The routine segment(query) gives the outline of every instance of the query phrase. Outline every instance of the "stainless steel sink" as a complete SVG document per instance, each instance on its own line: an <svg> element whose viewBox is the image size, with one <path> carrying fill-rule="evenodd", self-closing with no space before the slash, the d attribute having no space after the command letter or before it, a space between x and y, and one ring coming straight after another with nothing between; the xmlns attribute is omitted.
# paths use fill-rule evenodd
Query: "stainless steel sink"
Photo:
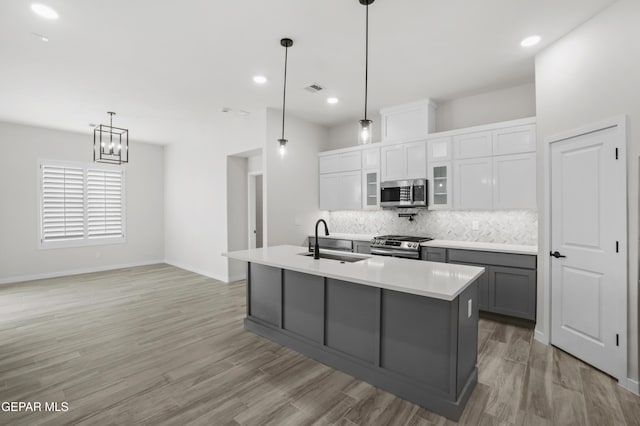
<svg viewBox="0 0 640 426"><path fill-rule="evenodd" d="M348 262L352 263L365 260L369 258L368 256L356 256L344 254L343 256L342 254L326 253L320 252L320 258L334 260L342 262ZM308 257L312 257L315 253L299 253L299 255Z"/></svg>

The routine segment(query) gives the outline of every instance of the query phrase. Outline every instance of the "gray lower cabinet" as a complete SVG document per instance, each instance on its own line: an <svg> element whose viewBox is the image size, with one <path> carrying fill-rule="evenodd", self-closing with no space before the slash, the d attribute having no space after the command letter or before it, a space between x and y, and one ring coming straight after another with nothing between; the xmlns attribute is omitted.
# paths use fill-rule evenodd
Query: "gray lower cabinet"
<svg viewBox="0 0 640 426"><path fill-rule="evenodd" d="M490 266L488 269L489 287L489 311L502 314L533 320L536 318L536 271L509 267Z"/></svg>
<svg viewBox="0 0 640 426"><path fill-rule="evenodd" d="M353 253L369 254L371 253L370 246L370 242L368 241L353 241Z"/></svg>
<svg viewBox="0 0 640 426"><path fill-rule="evenodd" d="M443 248L425 247L421 250L421 259L423 260L430 261L434 262L447 263L447 249Z"/></svg>
<svg viewBox="0 0 640 426"><path fill-rule="evenodd" d="M424 247L420 256L424 260L485 267L487 272L478 279L479 302L479 310L531 320L536 320L537 256L516 254L430 247Z"/></svg>

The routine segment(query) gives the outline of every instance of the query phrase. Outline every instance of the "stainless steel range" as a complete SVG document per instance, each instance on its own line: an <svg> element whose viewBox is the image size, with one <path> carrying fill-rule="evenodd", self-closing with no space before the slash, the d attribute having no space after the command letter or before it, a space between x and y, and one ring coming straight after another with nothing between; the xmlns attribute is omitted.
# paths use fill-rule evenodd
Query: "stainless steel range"
<svg viewBox="0 0 640 426"><path fill-rule="evenodd" d="M426 237L419 237L392 235L387 235L383 236L378 236L371 240L370 244L371 254L416 259L420 259L420 243L432 240L432 238Z"/></svg>

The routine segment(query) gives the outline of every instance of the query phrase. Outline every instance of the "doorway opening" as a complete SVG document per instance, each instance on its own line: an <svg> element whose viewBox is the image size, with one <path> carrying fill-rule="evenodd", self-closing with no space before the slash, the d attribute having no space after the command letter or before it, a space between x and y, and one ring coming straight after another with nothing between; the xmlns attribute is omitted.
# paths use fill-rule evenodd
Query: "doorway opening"
<svg viewBox="0 0 640 426"><path fill-rule="evenodd" d="M248 245L249 248L262 248L264 239L263 224L264 219L263 200L263 174L260 172L249 172L248 187L248 192L249 196L248 201L249 212L248 233L249 238Z"/></svg>

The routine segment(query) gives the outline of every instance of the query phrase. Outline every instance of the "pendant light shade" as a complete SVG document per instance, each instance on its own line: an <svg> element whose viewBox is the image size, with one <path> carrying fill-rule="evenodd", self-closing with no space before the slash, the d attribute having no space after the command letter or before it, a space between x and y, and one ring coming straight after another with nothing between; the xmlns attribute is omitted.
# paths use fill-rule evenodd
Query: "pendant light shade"
<svg viewBox="0 0 640 426"><path fill-rule="evenodd" d="M367 144L371 143L372 125L372 121L367 118L368 85L368 61L369 39L369 5L375 1L373 0L359 0L360 4L365 6L366 10L365 40L365 89L364 112L364 119L359 121L358 142L360 144Z"/></svg>
<svg viewBox="0 0 640 426"><path fill-rule="evenodd" d="M129 139L127 129L119 128L113 126L113 116L117 114L114 112L108 112L110 119L110 124L106 125L100 124L94 127L93 150L94 162L117 164L128 163L129 155L128 145Z"/></svg>
<svg viewBox="0 0 640 426"><path fill-rule="evenodd" d="M371 131L372 121L367 119L363 120L360 120L359 132L358 137L358 144L367 144L371 142Z"/></svg>
<svg viewBox="0 0 640 426"><path fill-rule="evenodd" d="M286 104L286 94L287 76L288 54L288 48L293 45L293 40L289 38L284 38L280 40L280 45L285 48L285 56L284 75L283 96L282 119L282 130L281 137L278 141L279 145L279 153L283 158L286 153L286 146L288 141L285 137L285 126Z"/></svg>

